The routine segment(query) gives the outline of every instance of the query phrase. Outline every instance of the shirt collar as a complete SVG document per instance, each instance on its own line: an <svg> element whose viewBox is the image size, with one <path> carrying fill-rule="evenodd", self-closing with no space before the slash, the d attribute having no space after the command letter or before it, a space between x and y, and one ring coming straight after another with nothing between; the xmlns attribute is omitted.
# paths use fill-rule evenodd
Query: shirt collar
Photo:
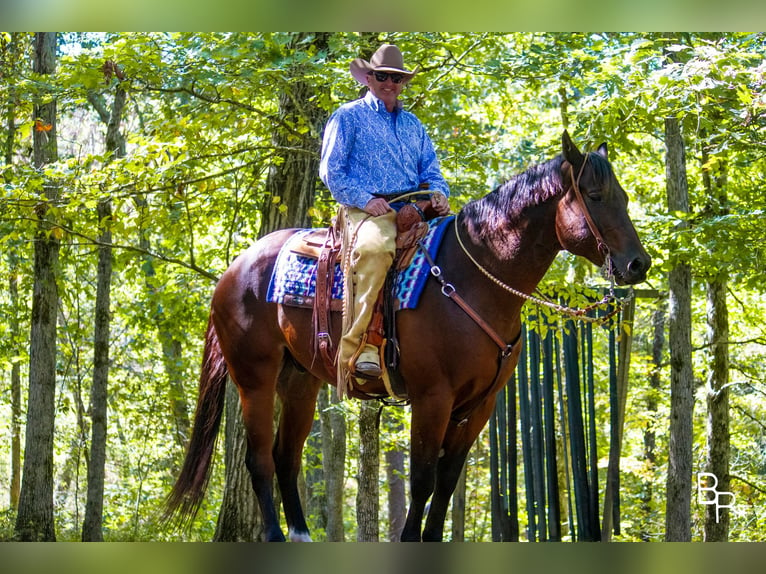
<svg viewBox="0 0 766 574"><path fill-rule="evenodd" d="M382 100L378 99L369 89L363 99L368 106L372 109L379 112L382 111L387 111L386 107ZM402 102L397 100L395 108L395 111L398 112L402 110L403 106Z"/></svg>

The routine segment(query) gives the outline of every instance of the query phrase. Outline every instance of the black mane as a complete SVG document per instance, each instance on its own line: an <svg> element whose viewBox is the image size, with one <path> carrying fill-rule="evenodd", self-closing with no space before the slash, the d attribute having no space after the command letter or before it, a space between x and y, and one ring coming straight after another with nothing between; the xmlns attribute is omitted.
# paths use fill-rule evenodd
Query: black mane
<svg viewBox="0 0 766 574"><path fill-rule="evenodd" d="M530 206L540 204L562 192L561 167L564 158L560 155L548 161L531 167L500 185L483 197L469 202L462 210L465 221L482 236L505 229L517 222L526 208Z"/></svg>

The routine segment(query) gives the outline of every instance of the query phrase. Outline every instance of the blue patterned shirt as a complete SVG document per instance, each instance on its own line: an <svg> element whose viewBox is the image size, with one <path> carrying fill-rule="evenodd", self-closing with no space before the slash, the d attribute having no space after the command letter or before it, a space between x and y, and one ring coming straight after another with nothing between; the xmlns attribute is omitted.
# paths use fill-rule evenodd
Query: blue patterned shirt
<svg viewBox="0 0 766 574"><path fill-rule="evenodd" d="M429 191L439 191L448 197L449 188L441 173L433 145L423 126L414 114L401 109L401 105L393 112L388 112L384 104L369 91L365 97L343 105L333 113L326 126L323 140L319 175L336 200L344 205L362 208L377 194L396 195L416 190L421 183L429 183Z"/></svg>

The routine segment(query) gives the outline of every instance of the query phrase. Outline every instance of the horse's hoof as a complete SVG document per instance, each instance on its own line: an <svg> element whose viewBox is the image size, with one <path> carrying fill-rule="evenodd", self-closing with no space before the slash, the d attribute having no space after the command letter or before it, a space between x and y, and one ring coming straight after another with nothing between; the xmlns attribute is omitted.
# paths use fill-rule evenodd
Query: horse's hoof
<svg viewBox="0 0 766 574"><path fill-rule="evenodd" d="M291 542L313 542L308 532L303 532L289 530L289 538Z"/></svg>

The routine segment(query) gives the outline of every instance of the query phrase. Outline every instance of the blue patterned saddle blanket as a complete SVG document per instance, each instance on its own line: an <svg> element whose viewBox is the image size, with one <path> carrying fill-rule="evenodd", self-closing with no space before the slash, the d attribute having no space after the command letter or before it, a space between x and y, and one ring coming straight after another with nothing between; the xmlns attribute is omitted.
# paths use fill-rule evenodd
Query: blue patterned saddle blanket
<svg viewBox="0 0 766 574"><path fill-rule="evenodd" d="M291 306L312 307L316 291L317 259L292 250L291 244L314 230L306 229L298 232L280 249L272 274L267 293L267 301ZM430 267L422 251L418 248L409 266L397 275L394 287L394 310L415 309L430 274ZM431 257L435 259L449 222L456 216L437 217L429 221L429 230L422 242ZM333 309L340 309L338 305L343 297L343 274L339 263L335 265L332 286Z"/></svg>

